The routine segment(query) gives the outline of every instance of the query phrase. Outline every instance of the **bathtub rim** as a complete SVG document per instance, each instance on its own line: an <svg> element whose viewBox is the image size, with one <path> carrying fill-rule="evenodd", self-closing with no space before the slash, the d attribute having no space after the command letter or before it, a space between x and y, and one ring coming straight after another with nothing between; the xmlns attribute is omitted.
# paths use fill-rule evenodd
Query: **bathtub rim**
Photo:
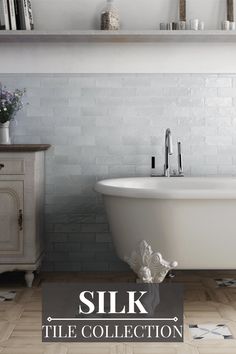
<svg viewBox="0 0 236 354"><path fill-rule="evenodd" d="M126 178L115 178L102 180L97 182L94 187L95 191L105 196L126 198L147 199L217 199L229 199L233 200L236 199L236 177L197 177L171 178L161 177L157 177L157 181L163 181L171 183L171 181L176 182L178 179L182 183L191 181L192 183L197 182L204 183L204 181L215 183L230 183L235 185L233 189L231 184L231 187L223 189L212 188L180 189L169 189L165 188L161 190L156 188L147 188L123 187L112 185L112 183L117 182L121 182L130 181L133 179L141 181L143 179L148 180L148 179L152 180L156 177L130 177Z"/></svg>

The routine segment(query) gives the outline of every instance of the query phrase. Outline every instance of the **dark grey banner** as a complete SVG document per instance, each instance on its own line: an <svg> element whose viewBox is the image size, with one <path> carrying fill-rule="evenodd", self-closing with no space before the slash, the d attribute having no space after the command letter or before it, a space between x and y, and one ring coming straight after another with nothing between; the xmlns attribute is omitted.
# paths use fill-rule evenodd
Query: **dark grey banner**
<svg viewBox="0 0 236 354"><path fill-rule="evenodd" d="M72 283L45 283L43 286L43 306L42 329L42 342L140 342L183 342L183 290L181 285L177 284L138 284L132 283L102 284L96 283L92 284Z"/></svg>

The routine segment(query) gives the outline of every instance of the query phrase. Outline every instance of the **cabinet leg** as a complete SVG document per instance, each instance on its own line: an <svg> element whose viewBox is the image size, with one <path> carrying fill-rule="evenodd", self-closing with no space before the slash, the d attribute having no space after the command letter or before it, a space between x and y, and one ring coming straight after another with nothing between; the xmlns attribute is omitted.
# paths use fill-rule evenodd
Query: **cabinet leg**
<svg viewBox="0 0 236 354"><path fill-rule="evenodd" d="M27 286L27 287L31 288L32 286L33 281L34 279L34 275L33 271L26 271L25 274L25 279Z"/></svg>

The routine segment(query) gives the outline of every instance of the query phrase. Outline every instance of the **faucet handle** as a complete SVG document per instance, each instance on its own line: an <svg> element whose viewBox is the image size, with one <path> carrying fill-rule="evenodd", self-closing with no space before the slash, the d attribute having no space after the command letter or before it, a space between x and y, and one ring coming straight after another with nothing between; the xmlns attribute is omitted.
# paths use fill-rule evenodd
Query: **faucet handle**
<svg viewBox="0 0 236 354"><path fill-rule="evenodd" d="M151 161L151 168L154 169L155 169L155 156L152 156Z"/></svg>
<svg viewBox="0 0 236 354"><path fill-rule="evenodd" d="M156 161L155 156L152 156L151 159L151 177L154 177L156 174L155 169L156 165Z"/></svg>
<svg viewBox="0 0 236 354"><path fill-rule="evenodd" d="M178 172L179 176L183 176L184 175L183 164L182 153L182 149L181 142L179 141L177 142L178 152Z"/></svg>
<svg viewBox="0 0 236 354"><path fill-rule="evenodd" d="M151 159L151 177L162 177L165 175L157 173L156 168L156 160L155 156L152 156Z"/></svg>

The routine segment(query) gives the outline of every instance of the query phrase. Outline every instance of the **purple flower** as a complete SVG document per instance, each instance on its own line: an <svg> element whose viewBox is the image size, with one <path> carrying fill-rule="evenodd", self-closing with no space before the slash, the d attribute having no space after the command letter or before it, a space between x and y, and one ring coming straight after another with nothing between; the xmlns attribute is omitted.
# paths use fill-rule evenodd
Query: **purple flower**
<svg viewBox="0 0 236 354"><path fill-rule="evenodd" d="M13 119L18 111L23 108L23 105L22 98L26 91L25 89L23 90L16 89L15 91L11 92L2 87L0 83L0 123L4 123Z"/></svg>

